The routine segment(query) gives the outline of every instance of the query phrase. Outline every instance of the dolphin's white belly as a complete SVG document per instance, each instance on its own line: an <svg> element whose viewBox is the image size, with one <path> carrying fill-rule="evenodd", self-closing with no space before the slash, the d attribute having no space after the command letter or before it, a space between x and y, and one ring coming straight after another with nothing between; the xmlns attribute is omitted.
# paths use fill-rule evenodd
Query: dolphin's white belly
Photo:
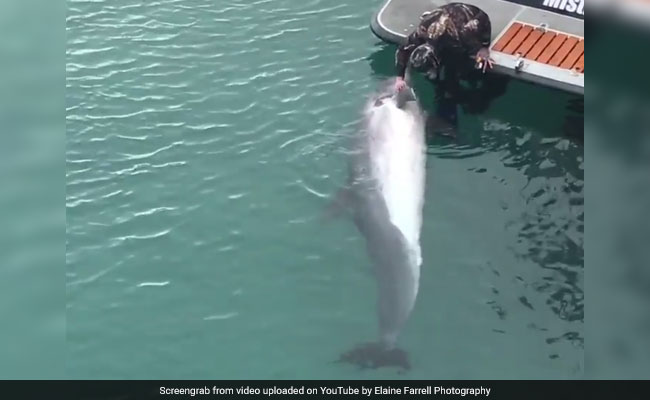
<svg viewBox="0 0 650 400"><path fill-rule="evenodd" d="M374 134L371 138L373 148L371 161L373 177L378 186L387 207L391 223L397 227L401 232L409 246L409 254L412 258L410 263L412 267L419 267L421 263L421 254L419 241L422 222L422 211L424 194L425 174L425 148L422 121L419 116L400 109L392 102L386 102L383 106L375 108L374 112L378 114L371 119L376 126L372 127Z"/></svg>

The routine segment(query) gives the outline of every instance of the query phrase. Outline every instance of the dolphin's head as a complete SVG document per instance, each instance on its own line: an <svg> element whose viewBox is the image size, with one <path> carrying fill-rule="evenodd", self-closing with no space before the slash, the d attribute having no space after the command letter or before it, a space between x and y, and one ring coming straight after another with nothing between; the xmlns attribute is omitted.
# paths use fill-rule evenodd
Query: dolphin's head
<svg viewBox="0 0 650 400"><path fill-rule="evenodd" d="M383 88L377 94L373 100L374 106L377 107L383 105L387 101L394 101L397 106L401 109L406 104L417 100L414 90L408 84L399 91L398 92L395 87L396 79L392 79L385 83Z"/></svg>
<svg viewBox="0 0 650 400"><path fill-rule="evenodd" d="M394 97L396 104L399 108L403 108L405 104L409 102L413 102L417 100L414 91L410 86L406 86L400 91L395 93L393 97Z"/></svg>

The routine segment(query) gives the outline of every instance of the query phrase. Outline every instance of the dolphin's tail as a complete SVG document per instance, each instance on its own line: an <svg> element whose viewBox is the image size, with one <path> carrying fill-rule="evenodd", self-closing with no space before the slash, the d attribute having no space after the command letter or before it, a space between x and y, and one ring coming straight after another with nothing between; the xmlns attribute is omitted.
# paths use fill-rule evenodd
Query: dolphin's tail
<svg viewBox="0 0 650 400"><path fill-rule="evenodd" d="M351 201L351 197L350 188L344 187L339 189L327 205L323 213L323 217L326 219L334 219L340 217L348 212L350 205Z"/></svg>
<svg viewBox="0 0 650 400"><path fill-rule="evenodd" d="M341 355L339 362L344 362L356 365L362 369L370 368L374 369L382 367L396 367L405 370L410 370L410 363L408 355L405 351L394 347L388 348L384 345L380 343L366 343L360 345L349 351Z"/></svg>
<svg viewBox="0 0 650 400"><path fill-rule="evenodd" d="M418 291L419 275L419 268L412 265L419 256L419 249L410 248L404 237L397 228L390 224L388 228L380 229L376 226L366 228L366 236L370 243L383 243L384 246L369 246L369 252L373 261L373 266L378 285L377 309L379 322L379 342L359 345L341 356L340 361L355 364L362 368L396 367L404 369L411 369L407 353L396 346L398 337L407 320L413 308Z"/></svg>

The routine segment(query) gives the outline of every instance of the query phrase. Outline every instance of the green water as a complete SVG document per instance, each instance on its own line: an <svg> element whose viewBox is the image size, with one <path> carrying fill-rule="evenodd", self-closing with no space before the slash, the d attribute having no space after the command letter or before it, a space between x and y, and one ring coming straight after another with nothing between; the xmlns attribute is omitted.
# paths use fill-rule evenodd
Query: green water
<svg viewBox="0 0 650 400"><path fill-rule="evenodd" d="M458 140L434 139L429 148L425 213L422 240L424 263L417 306L399 341L410 355L413 370L399 376L394 369L364 370L332 362L359 343L376 339L375 290L363 241L350 222L320 220L327 198L346 178L345 136L353 130L366 96L392 72L393 50L372 36L367 23L381 1L282 0L247 2L203 0L68 1L67 34L67 147L66 151L67 269L67 372L71 378L566 378L583 376L583 146L563 133L568 96L516 82L482 115L462 115ZM430 105L431 89L421 83L417 90Z"/></svg>

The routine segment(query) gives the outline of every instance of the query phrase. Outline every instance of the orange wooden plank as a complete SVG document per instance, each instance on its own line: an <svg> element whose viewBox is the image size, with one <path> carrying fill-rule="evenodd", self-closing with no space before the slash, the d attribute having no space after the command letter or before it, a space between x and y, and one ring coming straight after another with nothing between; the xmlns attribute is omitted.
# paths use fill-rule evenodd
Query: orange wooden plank
<svg viewBox="0 0 650 400"><path fill-rule="evenodd" d="M551 32L545 32L542 36L529 51L525 55L525 57L532 60L536 60L540 55L543 51L555 37L557 33Z"/></svg>
<svg viewBox="0 0 650 400"><path fill-rule="evenodd" d="M574 67L572 68L581 73L584 73L584 53L583 53L578 60L574 66Z"/></svg>
<svg viewBox="0 0 650 400"><path fill-rule="evenodd" d="M584 40L580 40L560 65L561 68L571 69L575 64L576 62L584 52Z"/></svg>
<svg viewBox="0 0 650 400"><path fill-rule="evenodd" d="M505 33L493 47L493 50L498 51L502 51L506 46L522 27L522 24L518 23L513 23L508 29Z"/></svg>
<svg viewBox="0 0 650 400"><path fill-rule="evenodd" d="M540 38L544 33L538 29L534 29L519 47L515 50L515 54L518 53L524 56L533 46Z"/></svg>
<svg viewBox="0 0 650 400"><path fill-rule="evenodd" d="M532 30L532 26L523 26L519 31L507 45L502 51L507 54L514 54L516 50L524 41L528 37Z"/></svg>
<svg viewBox="0 0 650 400"><path fill-rule="evenodd" d="M562 34L558 34L544 50L536 60L537 61L545 64L549 62L549 61L566 40L568 35Z"/></svg>
<svg viewBox="0 0 650 400"><path fill-rule="evenodd" d="M559 66L573 49L578 42L578 38L570 36L562 45L554 55L549 62L550 65L555 66Z"/></svg>

